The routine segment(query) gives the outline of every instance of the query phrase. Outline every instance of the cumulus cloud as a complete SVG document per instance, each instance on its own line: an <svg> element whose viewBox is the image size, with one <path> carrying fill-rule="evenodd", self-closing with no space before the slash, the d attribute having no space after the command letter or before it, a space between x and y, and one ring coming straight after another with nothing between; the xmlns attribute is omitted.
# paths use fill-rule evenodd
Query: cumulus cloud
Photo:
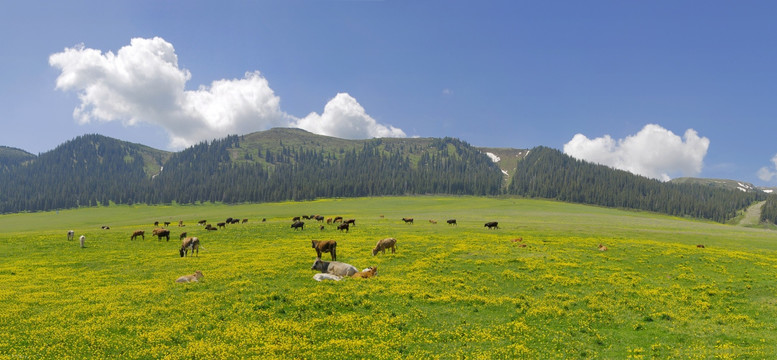
<svg viewBox="0 0 777 360"><path fill-rule="evenodd" d="M760 179L767 182L777 178L777 154L771 160L773 165L771 169L768 167L764 167L760 168L757 174Z"/></svg>
<svg viewBox="0 0 777 360"><path fill-rule="evenodd" d="M661 126L653 124L648 124L638 133L617 141L608 135L591 140L582 134L576 134L569 142L564 145L564 153L576 158L628 171L636 174L667 181L677 174L684 176L694 176L701 172L703 165L703 161L709 146L709 139L705 137L700 137L694 129L687 129L682 138Z"/></svg>
<svg viewBox="0 0 777 360"><path fill-rule="evenodd" d="M150 39L135 38L116 53L109 51L105 53L79 45L51 55L49 59L50 65L61 70L56 82L56 88L63 91L76 91L81 104L73 111L73 117L80 123L120 121L127 127L141 122L161 126L169 133L171 147L178 148L230 134L239 134L279 127L297 126L315 133L348 138L390 137L405 137L405 133L400 129L380 124L367 114L363 107L349 94L339 94L327 103L322 114L311 113L301 120L282 111L279 98L270 87L268 81L257 71L247 72L242 79L215 80L208 86L204 85L193 91L185 90L185 86L192 76L188 70L180 68L173 45L158 36Z"/></svg>
<svg viewBox="0 0 777 360"><path fill-rule="evenodd" d="M363 107L353 97L346 93L339 93L327 103L322 114L312 113L294 123L294 126L319 134L350 139L381 137L406 137L405 133L400 129L390 126L385 126L380 124L366 113Z"/></svg>

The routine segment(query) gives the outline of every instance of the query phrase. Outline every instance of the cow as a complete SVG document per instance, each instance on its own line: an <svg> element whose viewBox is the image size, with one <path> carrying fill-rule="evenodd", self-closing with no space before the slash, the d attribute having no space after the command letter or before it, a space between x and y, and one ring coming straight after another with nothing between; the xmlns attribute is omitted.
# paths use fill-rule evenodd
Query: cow
<svg viewBox="0 0 777 360"><path fill-rule="evenodd" d="M161 242L161 238L164 237L169 241L170 237L170 231L166 229L159 228L155 228L152 233L153 235L158 237L158 241L159 239Z"/></svg>
<svg viewBox="0 0 777 360"><path fill-rule="evenodd" d="M413 218L409 218L403 217L402 220L407 224L413 224L414 219Z"/></svg>
<svg viewBox="0 0 777 360"><path fill-rule="evenodd" d="M81 235L79 239L80 245L81 248L85 248L85 236L83 235Z"/></svg>
<svg viewBox="0 0 777 360"><path fill-rule="evenodd" d="M218 230L215 226L214 228L211 224L208 224L205 228L206 230L211 231L216 231Z"/></svg>
<svg viewBox="0 0 777 360"><path fill-rule="evenodd" d="M326 273L318 273L313 276L314 280L318 281L329 280L338 281L342 279L342 277Z"/></svg>
<svg viewBox="0 0 777 360"><path fill-rule="evenodd" d="M341 221L343 221L343 217L341 216L337 216L333 219L333 223L343 222Z"/></svg>
<svg viewBox="0 0 777 360"><path fill-rule="evenodd" d="M229 223L232 224L238 224L240 221L241 220L236 218L234 219Z"/></svg>
<svg viewBox="0 0 777 360"><path fill-rule="evenodd" d="M342 277L351 276L359 271L352 265L340 262L334 261L329 262L323 261L319 258L317 258L310 270L317 270L322 273L326 273Z"/></svg>
<svg viewBox="0 0 777 360"><path fill-rule="evenodd" d="M242 224L244 224L248 222L248 220L249 219L245 218L243 219L242 220Z"/></svg>
<svg viewBox="0 0 777 360"><path fill-rule="evenodd" d="M696 245L697 248L705 248L705 245L701 244Z"/></svg>
<svg viewBox="0 0 777 360"><path fill-rule="evenodd" d="M200 279L204 277L201 271L197 270L194 274L190 275L187 275L179 277L176 281L176 283L181 283L198 282L199 280Z"/></svg>
<svg viewBox="0 0 777 360"><path fill-rule="evenodd" d="M355 221L357 220L353 219L348 219L344 221L343 224L347 224L350 225L355 226Z"/></svg>
<svg viewBox="0 0 777 360"><path fill-rule="evenodd" d="M351 275L352 278L368 278L373 277L378 274L377 273L377 266L373 266L366 269L360 272Z"/></svg>
<svg viewBox="0 0 777 360"><path fill-rule="evenodd" d="M493 228L499 229L498 224L498 222L492 221L494 222L489 222L485 223L484 227L488 227L490 229L495 229Z"/></svg>
<svg viewBox="0 0 777 360"><path fill-rule="evenodd" d="M302 219L305 219L310 220L311 218L312 217L308 215L304 215L303 214Z"/></svg>
<svg viewBox="0 0 777 360"><path fill-rule="evenodd" d="M372 251L372 255L375 256L380 250L384 254L385 254L385 250L390 248L392 250L392 254L395 253L396 246L396 242L397 242L395 238L384 238L386 239L379 240L376 245L374 249Z"/></svg>
<svg viewBox="0 0 777 360"><path fill-rule="evenodd" d="M164 222L164 226L167 227L172 223L170 222L166 222L168 221Z"/></svg>
<svg viewBox="0 0 777 360"><path fill-rule="evenodd" d="M233 219L232 217L228 217L225 221L225 223L230 224L232 223Z"/></svg>
<svg viewBox="0 0 777 360"><path fill-rule="evenodd" d="M448 221L447 219L447 224L452 225L457 225L457 220L455 219L449 219Z"/></svg>
<svg viewBox="0 0 777 360"><path fill-rule="evenodd" d="M131 241L135 239L137 236L141 236L143 240L144 239L144 235L145 231L141 230L137 230L133 232L131 236Z"/></svg>
<svg viewBox="0 0 777 360"><path fill-rule="evenodd" d="M315 220L319 222L323 222L324 220L324 216L318 215L316 215L315 218Z"/></svg>
<svg viewBox="0 0 777 360"><path fill-rule="evenodd" d="M158 227L159 226L159 222L157 221L155 221L154 224L155 227Z"/></svg>
<svg viewBox="0 0 777 360"><path fill-rule="evenodd" d="M207 220L200 220L199 222L198 220L198 225L205 225L207 222Z"/></svg>
<svg viewBox="0 0 777 360"><path fill-rule="evenodd" d="M184 225L182 220L179 220L178 225L179 227L183 227L186 225Z"/></svg>
<svg viewBox="0 0 777 360"><path fill-rule="evenodd" d="M333 218L327 218L326 221L327 224L332 224Z"/></svg>
<svg viewBox="0 0 777 360"><path fill-rule="evenodd" d="M67 238L69 241L74 239L74 230L69 230L67 233Z"/></svg>
<svg viewBox="0 0 777 360"><path fill-rule="evenodd" d="M429 221L428 219L429 223L433 224L437 224L437 221L435 220L430 219Z"/></svg>
<svg viewBox="0 0 777 360"><path fill-rule="evenodd" d="M295 230L299 229L304 230L304 222L300 221L296 221L291 225L291 229L292 228Z"/></svg>
<svg viewBox="0 0 777 360"><path fill-rule="evenodd" d="M198 257L198 250L200 246L200 240L196 237L188 237L184 239L183 238L181 247L179 250L180 257L184 257L188 255L188 251L191 250L193 257L196 251Z"/></svg>
<svg viewBox="0 0 777 360"><path fill-rule="evenodd" d="M225 228L226 223L224 222L219 222L218 224L217 222L217 227L220 228Z"/></svg>
<svg viewBox="0 0 777 360"><path fill-rule="evenodd" d="M336 250L337 242L333 240L320 241L318 240L312 240L312 248L316 249L317 258L321 258L322 254L327 252L330 253L332 260L336 262Z"/></svg>
<svg viewBox="0 0 777 360"><path fill-rule="evenodd" d="M606 251L608 250L607 246L603 245L604 244L599 244L598 247L598 251Z"/></svg>
<svg viewBox="0 0 777 360"><path fill-rule="evenodd" d="M179 239L182 240L187 237L187 232L183 232L179 235Z"/></svg>
<svg viewBox="0 0 777 360"><path fill-rule="evenodd" d="M301 220L300 216L296 216L292 218L292 221L295 222L299 222Z"/></svg>
<svg viewBox="0 0 777 360"><path fill-rule="evenodd" d="M105 226L101 226L101 229L105 230L109 230L110 228L111 227L107 226L103 225Z"/></svg>
<svg viewBox="0 0 777 360"><path fill-rule="evenodd" d="M266 218L262 218L262 222L266 222Z"/></svg>
<svg viewBox="0 0 777 360"><path fill-rule="evenodd" d="M346 234L349 230L349 224L346 223L340 224L336 228L342 232L344 229L346 232Z"/></svg>

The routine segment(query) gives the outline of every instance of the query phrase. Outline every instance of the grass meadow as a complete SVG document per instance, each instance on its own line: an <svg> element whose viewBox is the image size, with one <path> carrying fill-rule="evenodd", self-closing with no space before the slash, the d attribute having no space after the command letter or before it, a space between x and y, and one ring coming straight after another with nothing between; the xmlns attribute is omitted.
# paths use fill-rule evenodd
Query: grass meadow
<svg viewBox="0 0 777 360"><path fill-rule="evenodd" d="M317 201L235 205L116 206L0 216L0 359L74 358L191 359L270 358L299 359L330 358L343 359L580 358L626 359L683 358L696 359L773 358L777 356L777 231L733 226L647 213L518 198L444 197L419 196L321 200ZM312 239L338 241L338 260L362 268L378 266L378 276L372 279L314 282ZM290 229L291 217L308 214L356 218L356 227L344 234L327 225L323 231L310 219L302 232ZM154 221L171 221L171 241L148 237L130 242L130 233L141 228L150 234ZM181 230L201 239L200 257L178 257ZM195 223L202 218L213 224L228 217L250 220L209 233ZM397 238L397 254L370 255L375 242L388 236ZM179 284L174 279L201 269L205 277L199 283ZM485 221L499 221L499 230L484 229ZM79 248L77 237L86 235L86 249ZM68 229L75 229L76 241L66 240ZM404 224L402 217L414 217L414 225ZM446 225L446 219L457 219L458 226ZM608 251L597 251L598 243L608 246ZM174 226L182 219L186 227Z"/></svg>

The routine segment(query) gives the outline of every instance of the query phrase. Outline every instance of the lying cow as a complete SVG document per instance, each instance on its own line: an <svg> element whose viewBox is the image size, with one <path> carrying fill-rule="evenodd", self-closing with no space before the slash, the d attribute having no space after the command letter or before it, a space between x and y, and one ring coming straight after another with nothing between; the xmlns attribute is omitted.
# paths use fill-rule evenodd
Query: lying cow
<svg viewBox="0 0 777 360"><path fill-rule="evenodd" d="M141 236L143 240L144 239L144 235L145 231L141 230L137 230L133 232L131 236L131 241L135 239L137 236Z"/></svg>
<svg viewBox="0 0 777 360"><path fill-rule="evenodd" d="M188 237L184 239L183 238L181 247L179 250L180 257L184 257L188 255L190 249L193 257L196 251L198 257L198 250L200 246L200 240L196 237Z"/></svg>
<svg viewBox="0 0 777 360"><path fill-rule="evenodd" d="M187 275L179 277L176 281L177 283L181 283L198 282L199 280L200 279L204 277L201 271L197 270L194 274L191 275Z"/></svg>
<svg viewBox="0 0 777 360"><path fill-rule="evenodd" d="M318 240L312 240L312 247L316 250L317 254L317 258L321 258L322 254L327 252L331 254L332 260L335 261L336 259L336 250L337 242L333 240L320 241Z"/></svg>
<svg viewBox="0 0 777 360"><path fill-rule="evenodd" d="M317 258L310 270L317 270L322 273L326 273L342 277L351 276L359 271L352 265L340 262L334 261L329 262L323 261L319 258Z"/></svg>
<svg viewBox="0 0 777 360"><path fill-rule="evenodd" d="M374 277L377 273L377 266L373 266L375 267L370 267L360 272L356 273L350 277L357 278L367 278Z"/></svg>
<svg viewBox="0 0 777 360"><path fill-rule="evenodd" d="M384 254L385 254L385 250L389 248L392 250L392 254L395 253L396 239L394 238L384 238L386 239L379 240L376 245L374 249L372 251L373 256L375 256L380 250Z"/></svg>

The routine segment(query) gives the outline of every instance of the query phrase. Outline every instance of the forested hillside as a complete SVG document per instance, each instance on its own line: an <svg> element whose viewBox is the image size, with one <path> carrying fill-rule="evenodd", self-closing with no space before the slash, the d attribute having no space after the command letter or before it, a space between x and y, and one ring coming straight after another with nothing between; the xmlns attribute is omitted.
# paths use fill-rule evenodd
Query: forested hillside
<svg viewBox="0 0 777 360"><path fill-rule="evenodd" d="M574 159L557 150L541 147L529 150L476 148L455 138L433 138L346 140L312 134L298 129L274 129L266 131L205 142L176 153L170 153L97 135L81 136L37 157L22 151L0 152L9 154L0 175L0 213L35 211L99 205L144 203L151 204L213 202L232 203L314 199L318 198L421 194L484 195L510 194L613 207L645 210L724 222L755 201L766 199L765 192L753 188L742 192L741 183L721 180L707 181L689 179L666 183ZM764 219L774 222L777 201L770 199L764 207ZM498 159L507 169L501 169L494 161Z"/></svg>
<svg viewBox="0 0 777 360"><path fill-rule="evenodd" d="M539 147L532 150L518 165L516 173L508 187L508 193L530 197L548 198L571 202L623 208L637 209L658 212L672 215L702 218L723 222L736 216L738 210L746 208L749 204L765 198L766 194L760 191L748 192L727 189L719 186L711 186L692 183L667 183L575 159L556 150L544 147Z"/></svg>
<svg viewBox="0 0 777 360"><path fill-rule="evenodd" d="M29 153L23 150L4 146L0 146L0 172L5 172L11 167L21 164L27 161L35 159L35 155Z"/></svg>

